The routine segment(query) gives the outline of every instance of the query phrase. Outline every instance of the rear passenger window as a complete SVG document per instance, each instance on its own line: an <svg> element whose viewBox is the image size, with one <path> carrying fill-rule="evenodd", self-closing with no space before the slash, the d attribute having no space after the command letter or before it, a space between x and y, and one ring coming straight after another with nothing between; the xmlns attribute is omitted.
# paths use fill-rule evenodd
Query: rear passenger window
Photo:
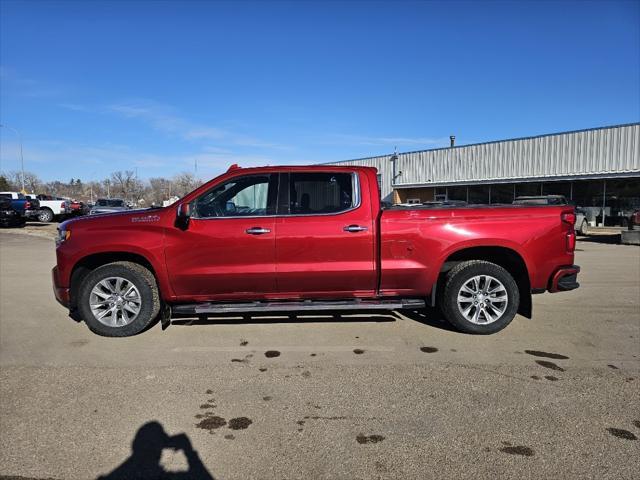
<svg viewBox="0 0 640 480"><path fill-rule="evenodd" d="M354 195L354 176L350 173L290 173L289 214L323 214L336 213L350 209L355 206Z"/></svg>

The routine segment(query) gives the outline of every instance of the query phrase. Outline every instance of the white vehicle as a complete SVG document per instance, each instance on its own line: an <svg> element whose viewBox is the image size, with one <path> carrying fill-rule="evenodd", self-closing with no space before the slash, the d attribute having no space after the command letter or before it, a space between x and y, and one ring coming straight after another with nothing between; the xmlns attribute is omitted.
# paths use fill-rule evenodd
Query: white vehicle
<svg viewBox="0 0 640 480"><path fill-rule="evenodd" d="M59 197L55 197L47 195L39 195L35 196L31 195L27 195L27 198L37 198L40 203L40 213L37 219L41 222L46 223L52 222L56 218L61 219L70 214L71 210L69 201Z"/></svg>

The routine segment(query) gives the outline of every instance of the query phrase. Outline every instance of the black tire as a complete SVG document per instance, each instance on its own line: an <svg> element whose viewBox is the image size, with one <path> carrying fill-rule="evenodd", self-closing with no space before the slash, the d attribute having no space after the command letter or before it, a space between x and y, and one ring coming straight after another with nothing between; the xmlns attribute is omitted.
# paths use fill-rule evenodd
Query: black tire
<svg viewBox="0 0 640 480"><path fill-rule="evenodd" d="M477 334L490 334L498 332L507 326L513 319L517 313L519 302L519 289L514 279L509 272L502 267L491 262L478 260L472 260L459 263L447 273L443 295L440 300L440 307L447 321L458 330L466 333ZM508 297L506 308L502 316L492 323L482 324L476 324L466 318L458 307L458 294L463 285L477 275L489 275L501 282L505 289Z"/></svg>
<svg viewBox="0 0 640 480"><path fill-rule="evenodd" d="M97 268L87 275L79 287L77 301L77 310L91 331L101 336L114 337L124 337L138 334L150 327L157 318L159 313L161 304L158 289L155 278L149 270L136 263L123 261L107 264ZM109 277L121 277L132 283L140 292L141 304L140 311L131 323L123 326L114 327L103 324L92 313L89 302L92 289L97 283Z"/></svg>
<svg viewBox="0 0 640 480"><path fill-rule="evenodd" d="M54 217L53 211L48 208L43 208L39 214L38 217L38 221L42 223L49 223L53 221Z"/></svg>
<svg viewBox="0 0 640 480"><path fill-rule="evenodd" d="M583 219L583 220L580 225L579 232L582 236L586 236L588 233L587 227L588 229L587 221Z"/></svg>

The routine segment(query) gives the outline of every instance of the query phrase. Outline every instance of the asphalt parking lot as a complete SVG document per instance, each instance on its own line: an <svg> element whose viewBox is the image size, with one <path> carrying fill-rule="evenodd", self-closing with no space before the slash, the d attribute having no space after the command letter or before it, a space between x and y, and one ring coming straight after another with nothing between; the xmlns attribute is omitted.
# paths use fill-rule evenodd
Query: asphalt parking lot
<svg viewBox="0 0 640 480"><path fill-rule="evenodd" d="M134 338L114 339L95 336L82 324L72 321L52 297L49 272L55 261L53 241L32 235L0 232L0 476L51 479L125 478L130 472L190 471L186 478L246 479L253 478L330 479L417 478L638 478L640 459L640 248L580 241L575 261L583 267L580 289L571 293L534 296L534 320L518 317L504 332L486 337L463 335L447 329L433 313L285 318L210 318L207 322L177 321L164 331L159 325Z"/></svg>

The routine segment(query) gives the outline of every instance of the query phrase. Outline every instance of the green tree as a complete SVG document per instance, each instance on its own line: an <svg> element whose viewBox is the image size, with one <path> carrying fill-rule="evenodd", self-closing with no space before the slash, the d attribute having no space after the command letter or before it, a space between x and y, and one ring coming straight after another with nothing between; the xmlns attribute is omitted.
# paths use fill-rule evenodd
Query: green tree
<svg viewBox="0 0 640 480"><path fill-rule="evenodd" d="M11 190L11 186L8 180L4 175L0 175L0 191L7 191Z"/></svg>

